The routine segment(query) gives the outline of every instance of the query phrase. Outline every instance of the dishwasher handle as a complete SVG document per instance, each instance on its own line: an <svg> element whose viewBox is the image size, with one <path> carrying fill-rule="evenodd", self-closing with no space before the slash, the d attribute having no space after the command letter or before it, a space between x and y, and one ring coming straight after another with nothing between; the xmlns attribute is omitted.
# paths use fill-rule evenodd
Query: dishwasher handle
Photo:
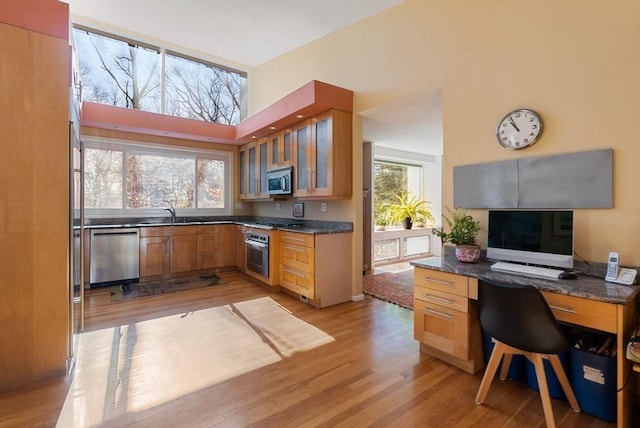
<svg viewBox="0 0 640 428"><path fill-rule="evenodd" d="M125 231L105 232L94 232L93 231L92 236L112 235L136 235L140 232L136 231Z"/></svg>

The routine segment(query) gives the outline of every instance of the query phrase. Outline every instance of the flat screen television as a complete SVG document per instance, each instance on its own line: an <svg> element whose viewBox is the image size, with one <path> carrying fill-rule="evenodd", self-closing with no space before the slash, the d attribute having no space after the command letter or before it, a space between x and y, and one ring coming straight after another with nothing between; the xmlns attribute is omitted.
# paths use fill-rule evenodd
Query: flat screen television
<svg viewBox="0 0 640 428"><path fill-rule="evenodd" d="M488 233L487 258L492 259L563 268L573 268L573 211L567 210L489 210L488 217Z"/></svg>

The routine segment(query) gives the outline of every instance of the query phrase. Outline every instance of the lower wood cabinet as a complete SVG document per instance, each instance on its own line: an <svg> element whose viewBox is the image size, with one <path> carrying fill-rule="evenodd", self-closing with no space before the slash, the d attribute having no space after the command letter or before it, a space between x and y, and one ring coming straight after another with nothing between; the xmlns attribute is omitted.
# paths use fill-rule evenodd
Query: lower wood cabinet
<svg viewBox="0 0 640 428"><path fill-rule="evenodd" d="M316 307L324 307L344 302L350 301L352 296L351 277L351 233L321 234L315 235L285 231L280 231L278 243L279 259L279 282L280 286Z"/></svg>
<svg viewBox="0 0 640 428"><path fill-rule="evenodd" d="M414 272L414 338L420 342L421 351L439 358L470 373L475 373L483 367L484 363L481 341L480 327L477 312L476 301L469 300L469 282L474 282L473 286L477 289L477 279L443 272L419 268L415 267Z"/></svg>
<svg viewBox="0 0 640 428"><path fill-rule="evenodd" d="M240 225L236 225L235 238L235 265L239 271L246 273L246 246L245 242L247 230L246 226Z"/></svg>
<svg viewBox="0 0 640 428"><path fill-rule="evenodd" d="M230 267L236 265L236 238L235 240L236 225L232 224L223 224L219 225L207 225L197 226L197 269L207 269L223 267Z"/></svg>
<svg viewBox="0 0 640 428"><path fill-rule="evenodd" d="M146 227L140 228L140 280L164 276L170 274L192 271L196 270L197 263L196 259L197 247L197 231L196 226L182 226L176 227L164 226Z"/></svg>

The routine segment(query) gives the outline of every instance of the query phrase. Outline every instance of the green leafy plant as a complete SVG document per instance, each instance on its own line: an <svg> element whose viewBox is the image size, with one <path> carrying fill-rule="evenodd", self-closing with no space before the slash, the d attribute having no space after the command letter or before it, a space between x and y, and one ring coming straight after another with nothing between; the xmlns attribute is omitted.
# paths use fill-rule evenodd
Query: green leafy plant
<svg viewBox="0 0 640 428"><path fill-rule="evenodd" d="M391 224L395 224L403 222L405 219L409 218L411 222L419 222L434 221L433 216L430 210L427 206L428 202L412 196L407 192L402 192L396 196L395 194L396 203L385 204L386 215Z"/></svg>
<svg viewBox="0 0 640 428"><path fill-rule="evenodd" d="M458 245L475 245L477 236L480 230L479 221L474 220L472 216L468 214L466 209L462 208L458 208L454 210L447 208L447 215L442 215L449 229L448 233L444 231L444 228L434 229L433 234L441 239L443 244L449 242Z"/></svg>

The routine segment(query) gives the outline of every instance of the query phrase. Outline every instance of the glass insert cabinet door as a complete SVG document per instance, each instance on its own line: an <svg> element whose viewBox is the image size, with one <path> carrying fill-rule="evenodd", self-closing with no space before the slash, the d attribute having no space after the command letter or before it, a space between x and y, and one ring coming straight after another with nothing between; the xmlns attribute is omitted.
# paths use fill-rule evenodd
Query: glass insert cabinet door
<svg viewBox="0 0 640 428"><path fill-rule="evenodd" d="M270 157L269 164L271 168L275 168L286 165L290 165L292 161L292 155L293 133L290 129L288 129L270 137Z"/></svg>
<svg viewBox="0 0 640 428"><path fill-rule="evenodd" d="M296 155L297 159L296 166L296 178L295 182L296 190L306 190L310 188L310 174L308 162L310 139L310 131L308 126L296 129L295 131L296 145Z"/></svg>
<svg viewBox="0 0 640 428"><path fill-rule="evenodd" d="M253 146L248 148L248 193L253 195L257 192L257 188L256 165L256 148L257 147Z"/></svg>
<svg viewBox="0 0 640 428"><path fill-rule="evenodd" d="M259 143L259 185L261 194L268 194L268 182L267 178L268 160L267 153L268 155L268 141L266 140Z"/></svg>
<svg viewBox="0 0 640 428"><path fill-rule="evenodd" d="M314 174L316 188L324 188L328 187L328 173L329 151L329 120L327 119L316 122L314 131L315 137L315 169Z"/></svg>
<svg viewBox="0 0 640 428"><path fill-rule="evenodd" d="M239 193L242 195L247 195L247 179L246 172L247 174L245 160L246 153L243 149L239 153L239 165L240 185L240 189Z"/></svg>

